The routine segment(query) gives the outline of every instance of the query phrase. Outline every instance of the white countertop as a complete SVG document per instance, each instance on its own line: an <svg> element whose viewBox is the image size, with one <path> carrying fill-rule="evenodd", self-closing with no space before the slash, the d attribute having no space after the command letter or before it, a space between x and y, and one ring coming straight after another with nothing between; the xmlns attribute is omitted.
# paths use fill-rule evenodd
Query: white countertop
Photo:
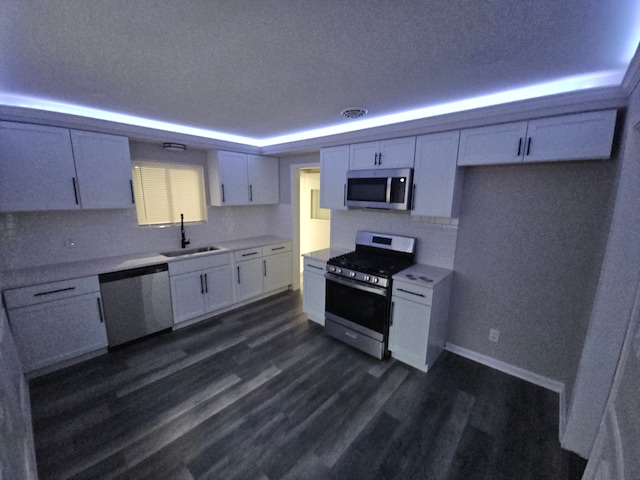
<svg viewBox="0 0 640 480"><path fill-rule="evenodd" d="M394 281L399 281L432 288L453 273L453 271L448 269L422 264L416 264L392 276Z"/></svg>
<svg viewBox="0 0 640 480"><path fill-rule="evenodd" d="M328 248L320 250L305 253L301 256L323 262L327 262L331 258L348 252L348 250L339 249L335 248Z"/></svg>
<svg viewBox="0 0 640 480"><path fill-rule="evenodd" d="M269 245L292 240L276 236L268 235L223 242L216 242L214 245L221 248L218 250L171 257L167 257L155 252L103 258L33 267L0 272L2 279L2 288L5 289L88 276L157 264L174 262L202 256L217 255L243 249ZM194 248L207 245L189 245L189 249ZM180 250L177 248L164 251Z"/></svg>

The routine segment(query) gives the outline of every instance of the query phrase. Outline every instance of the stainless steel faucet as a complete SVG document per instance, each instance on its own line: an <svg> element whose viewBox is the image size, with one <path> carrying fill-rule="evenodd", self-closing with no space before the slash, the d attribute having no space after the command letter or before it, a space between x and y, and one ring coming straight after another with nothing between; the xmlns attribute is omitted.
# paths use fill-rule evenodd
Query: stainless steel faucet
<svg viewBox="0 0 640 480"><path fill-rule="evenodd" d="M181 248L186 248L186 246L190 244L190 239L187 240L185 235L184 222L184 214L181 213Z"/></svg>

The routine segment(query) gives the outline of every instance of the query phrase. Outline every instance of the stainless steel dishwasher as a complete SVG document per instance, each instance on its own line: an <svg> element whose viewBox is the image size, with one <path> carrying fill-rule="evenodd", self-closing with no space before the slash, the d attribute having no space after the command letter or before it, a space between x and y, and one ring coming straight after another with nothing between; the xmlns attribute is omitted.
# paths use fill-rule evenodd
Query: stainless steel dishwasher
<svg viewBox="0 0 640 480"><path fill-rule="evenodd" d="M168 270L167 263L102 274L99 275L100 287L109 348L173 327L173 318Z"/></svg>

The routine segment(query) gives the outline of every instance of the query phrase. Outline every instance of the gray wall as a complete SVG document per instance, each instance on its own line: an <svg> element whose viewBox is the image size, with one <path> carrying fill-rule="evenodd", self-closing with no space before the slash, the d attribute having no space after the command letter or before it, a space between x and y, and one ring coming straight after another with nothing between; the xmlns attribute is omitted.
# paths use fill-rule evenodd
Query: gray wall
<svg viewBox="0 0 640 480"><path fill-rule="evenodd" d="M466 170L462 210L460 216L455 261L455 274L451 301L449 343L563 383L571 392L586 332L610 221L610 201L614 185L616 162L597 162L471 167ZM499 343L493 343L488 340L489 328L500 329Z"/></svg>

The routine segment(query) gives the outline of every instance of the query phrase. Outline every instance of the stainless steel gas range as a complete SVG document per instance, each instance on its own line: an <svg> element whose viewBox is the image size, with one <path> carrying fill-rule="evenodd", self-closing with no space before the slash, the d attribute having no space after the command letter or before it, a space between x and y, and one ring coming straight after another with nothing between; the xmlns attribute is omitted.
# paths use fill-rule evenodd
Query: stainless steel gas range
<svg viewBox="0 0 640 480"><path fill-rule="evenodd" d="M416 238L363 231L358 231L356 237L356 247L355 251L329 259L326 268L325 333L380 359L388 355L389 322L391 309L392 275L414 264L415 258Z"/></svg>

